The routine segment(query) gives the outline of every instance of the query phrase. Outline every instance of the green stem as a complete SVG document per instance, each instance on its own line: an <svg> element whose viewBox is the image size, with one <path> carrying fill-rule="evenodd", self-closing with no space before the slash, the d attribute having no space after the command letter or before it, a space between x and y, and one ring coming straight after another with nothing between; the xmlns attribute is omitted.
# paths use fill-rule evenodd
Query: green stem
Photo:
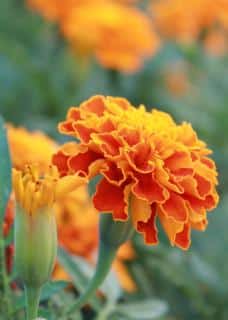
<svg viewBox="0 0 228 320"><path fill-rule="evenodd" d="M37 318L39 303L40 298L41 288L34 288L26 286L25 285L26 300L27 318L27 320L33 320Z"/></svg>
<svg viewBox="0 0 228 320"><path fill-rule="evenodd" d="M2 301L2 307L3 305L6 313L5 316L9 316L10 312L10 296L9 279L7 273L6 266L5 249L5 245L3 235L1 231L0 234L0 286L2 289L3 298Z"/></svg>
<svg viewBox="0 0 228 320"><path fill-rule="evenodd" d="M99 248L99 253L98 260L95 273L88 286L86 290L79 298L74 305L71 306L67 311L67 315L68 315L79 309L79 308L85 304L96 291L99 286L100 286L107 275L111 267L113 261L116 255L116 253L117 249L108 247L104 244L101 241Z"/></svg>
<svg viewBox="0 0 228 320"><path fill-rule="evenodd" d="M89 283L85 291L73 305L67 310L66 314L68 315L79 309L84 304L85 304L96 291L97 289L102 283L111 269L112 263L121 244L125 242L132 236L133 232L132 224L130 218L125 222L113 221L113 218L111 214L101 214L99 226L100 226L99 239L99 253L95 273L93 277Z"/></svg>

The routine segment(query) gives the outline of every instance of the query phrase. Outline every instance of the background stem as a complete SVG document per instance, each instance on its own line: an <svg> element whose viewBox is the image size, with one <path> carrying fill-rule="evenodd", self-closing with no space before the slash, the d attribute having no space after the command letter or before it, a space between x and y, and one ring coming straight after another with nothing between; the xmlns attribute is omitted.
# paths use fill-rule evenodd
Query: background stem
<svg viewBox="0 0 228 320"><path fill-rule="evenodd" d="M99 249L99 255L95 273L86 290L79 298L74 305L73 305L68 309L67 314L68 315L72 314L73 312L77 310L87 302L91 296L95 293L98 288L102 283L109 272L113 261L116 255L116 252L118 248L114 248L107 246L103 243L101 241Z"/></svg>
<svg viewBox="0 0 228 320"><path fill-rule="evenodd" d="M1 315L3 312L5 319L9 319L9 315L11 310L10 298L10 294L9 279L7 273L6 266L5 251L5 247L3 235L2 231L0 231L0 285L2 296L1 304L3 309L2 311L1 309Z"/></svg>

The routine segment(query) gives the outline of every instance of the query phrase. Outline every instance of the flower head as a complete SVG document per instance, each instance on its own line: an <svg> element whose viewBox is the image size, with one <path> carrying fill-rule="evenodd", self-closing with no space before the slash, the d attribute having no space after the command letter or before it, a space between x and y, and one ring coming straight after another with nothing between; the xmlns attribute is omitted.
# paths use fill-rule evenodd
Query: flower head
<svg viewBox="0 0 228 320"><path fill-rule="evenodd" d="M207 223L207 211L212 210L218 204L218 197L215 187L217 183L217 172L214 162L208 156L211 152L203 141L199 140L191 125L187 123L177 125L168 114L157 110L147 111L143 105L136 109L126 100L122 98L95 96L76 107L70 108L65 121L59 124L59 129L61 133L75 137L80 140L79 144L69 143L63 146L53 157L53 163L58 167L60 174L65 175L74 173L90 179L99 174L102 178L98 184L93 200L96 209L102 212L111 212L114 220L125 221L131 219L136 230L143 235L147 244L158 244L156 218L159 219L172 244L187 250L190 244L190 229L205 230Z"/></svg>
<svg viewBox="0 0 228 320"><path fill-rule="evenodd" d="M36 165L31 165L31 166L27 165L24 171L13 169L13 184L16 200L17 202L24 211L31 215L35 214L38 210L45 208L52 208L55 202L59 199L63 198L65 194L72 191L79 186L85 183L84 179L79 177L74 179L68 179L71 177L65 177L61 179L58 178L58 171L54 166L50 166L49 171L44 175L39 176L39 171Z"/></svg>

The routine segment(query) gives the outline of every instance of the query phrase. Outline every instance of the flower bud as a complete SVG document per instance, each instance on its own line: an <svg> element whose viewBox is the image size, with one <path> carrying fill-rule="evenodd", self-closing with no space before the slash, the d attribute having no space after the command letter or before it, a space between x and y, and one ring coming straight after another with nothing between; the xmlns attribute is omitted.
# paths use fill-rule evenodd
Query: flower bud
<svg viewBox="0 0 228 320"><path fill-rule="evenodd" d="M24 281L25 285L35 288L41 287L49 278L53 269L57 251L57 234L55 218L52 208L43 208L38 210L35 214L31 215L27 214L24 210L19 207L17 207L15 222L15 263L18 276Z"/></svg>
<svg viewBox="0 0 228 320"><path fill-rule="evenodd" d="M23 171L13 170L13 184L17 205L17 209L15 223L15 263L18 276L23 280L25 287L27 306L27 319L32 320L36 318L39 303L41 287L49 278L53 269L54 264L57 251L57 233L54 209L56 201L61 199L67 193L71 192L81 185L85 183L85 179L78 177L68 176L60 178L57 170L54 166L50 166L48 171L44 174L41 173L37 165L26 166Z"/></svg>

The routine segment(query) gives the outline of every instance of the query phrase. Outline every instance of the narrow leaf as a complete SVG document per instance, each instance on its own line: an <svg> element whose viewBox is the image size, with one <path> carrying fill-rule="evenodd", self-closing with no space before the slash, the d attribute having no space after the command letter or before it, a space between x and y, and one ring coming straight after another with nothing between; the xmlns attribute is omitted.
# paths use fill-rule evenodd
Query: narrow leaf
<svg viewBox="0 0 228 320"><path fill-rule="evenodd" d="M4 122L1 116L0 117L0 227L2 223L3 222L7 204L11 191L11 163L8 144L7 140L7 136L5 127Z"/></svg>

